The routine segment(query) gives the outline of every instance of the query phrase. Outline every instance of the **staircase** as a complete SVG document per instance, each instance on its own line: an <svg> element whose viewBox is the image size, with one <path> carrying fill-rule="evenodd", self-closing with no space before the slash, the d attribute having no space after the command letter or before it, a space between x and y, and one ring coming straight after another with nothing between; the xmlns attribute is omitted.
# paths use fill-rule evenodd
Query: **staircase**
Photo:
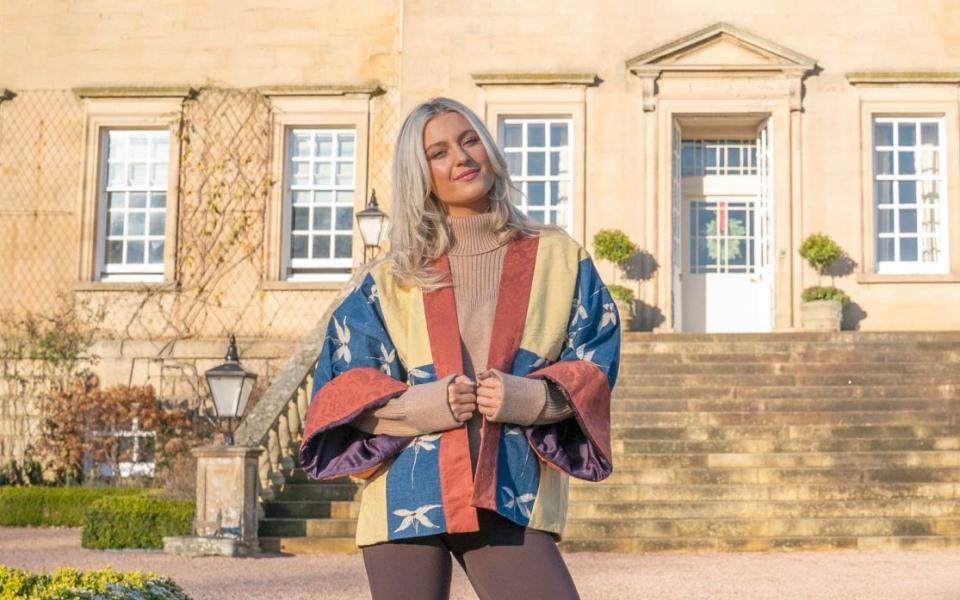
<svg viewBox="0 0 960 600"><path fill-rule="evenodd" d="M960 332L799 332L764 334L658 334L625 332L621 368L612 403L614 474L599 484L571 479L569 512L561 548L565 551L634 552L940 548L960 545ZM299 553L352 552L360 488L350 480L309 482L294 468L274 497L264 501L260 532L263 550Z"/></svg>

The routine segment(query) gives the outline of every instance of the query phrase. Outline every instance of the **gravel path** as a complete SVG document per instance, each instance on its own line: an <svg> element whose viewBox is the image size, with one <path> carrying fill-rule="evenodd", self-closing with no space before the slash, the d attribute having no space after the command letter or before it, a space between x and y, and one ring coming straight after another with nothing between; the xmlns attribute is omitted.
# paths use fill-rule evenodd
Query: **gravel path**
<svg viewBox="0 0 960 600"><path fill-rule="evenodd" d="M809 552L621 555L586 553L566 554L566 559L583 599L703 600L960 600L960 549L900 552L854 551ZM84 569L110 566L118 570L148 570L174 578L194 600L225 600L267 598L302 599L356 599L369 597L361 555L303 556L266 555L258 558L235 559L214 557L190 559L145 551L91 551L80 548L80 529L44 528L0 528L0 564L35 570L51 570L61 565ZM452 600L466 600L476 598L458 565L454 563Z"/></svg>

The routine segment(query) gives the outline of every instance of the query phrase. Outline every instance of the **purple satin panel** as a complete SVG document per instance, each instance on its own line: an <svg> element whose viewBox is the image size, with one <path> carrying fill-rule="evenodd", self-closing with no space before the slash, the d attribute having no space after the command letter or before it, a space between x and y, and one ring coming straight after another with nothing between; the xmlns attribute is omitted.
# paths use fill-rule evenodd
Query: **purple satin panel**
<svg viewBox="0 0 960 600"><path fill-rule="evenodd" d="M414 438L409 436L375 435L358 430L349 425L361 412L385 405L392 398L385 398L371 404L339 421L330 423L327 427L316 431L300 447L300 464L310 479L329 479L364 471L379 464L402 451Z"/></svg>
<svg viewBox="0 0 960 600"><path fill-rule="evenodd" d="M554 424L525 427L525 434L528 441L540 456L558 467L571 476L588 481L600 481L612 474L612 466L588 439L579 423L579 415Z"/></svg>

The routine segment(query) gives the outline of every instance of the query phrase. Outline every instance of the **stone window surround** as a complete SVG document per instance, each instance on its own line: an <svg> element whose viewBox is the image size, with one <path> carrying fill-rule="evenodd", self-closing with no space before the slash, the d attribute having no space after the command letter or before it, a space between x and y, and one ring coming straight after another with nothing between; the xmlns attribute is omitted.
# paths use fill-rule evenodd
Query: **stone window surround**
<svg viewBox="0 0 960 600"><path fill-rule="evenodd" d="M354 214L365 208L369 197L368 180L370 101L373 96L382 92L378 85L372 83L353 85L307 86L262 88L261 93L268 97L272 106L272 155L270 171L273 178L265 218L265 261L264 280L259 284L262 290L336 290L342 288L344 281L290 281L282 279L283 257L283 222L285 171L285 147L288 130L294 127L349 128L355 130L355 195ZM362 265L363 245L362 240L354 220L353 250L354 270Z"/></svg>
<svg viewBox="0 0 960 600"><path fill-rule="evenodd" d="M585 173L586 146L585 131L587 88L598 85L599 79L594 73L476 73L472 75L475 84L483 90L484 109L482 113L486 126L494 136L498 135L500 119L512 117L564 117L572 120L571 141L573 148L573 164L571 194L571 237L586 246Z"/></svg>
<svg viewBox="0 0 960 600"><path fill-rule="evenodd" d="M147 288L175 288L177 284L176 264L180 142L179 135L183 101L196 93L194 89L187 87L164 87L142 88L120 87L87 87L73 89L74 94L83 102L85 115L82 178L78 212L79 220L80 258L74 290L134 290ZM100 281L97 245L103 241L98 235L99 219L100 166L103 132L110 129L169 129L168 185L166 211L163 277L161 281Z"/></svg>
<svg viewBox="0 0 960 600"><path fill-rule="evenodd" d="M859 126L861 178L861 261L856 275L858 283L960 283L960 185L960 152L956 141L960 138L960 73L933 73L851 72L846 74L847 80L859 90L860 121ZM920 273L876 274L875 252L872 131L874 117L886 117L934 116L943 117L945 125L944 134L946 142L946 209L947 245L949 272L941 274Z"/></svg>

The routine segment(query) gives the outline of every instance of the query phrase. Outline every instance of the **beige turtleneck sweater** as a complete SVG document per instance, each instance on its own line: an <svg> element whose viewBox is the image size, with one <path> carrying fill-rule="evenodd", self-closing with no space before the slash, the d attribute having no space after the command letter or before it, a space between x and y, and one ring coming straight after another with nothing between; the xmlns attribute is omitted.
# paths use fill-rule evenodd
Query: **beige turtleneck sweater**
<svg viewBox="0 0 960 600"><path fill-rule="evenodd" d="M494 213L488 212L476 215L456 217L447 216L447 222L453 239L448 255L453 283L463 357L463 373L476 383L476 374L487 369L487 360L502 267L507 245L499 241L493 229ZM448 402L448 387L457 374L451 374L436 381L409 387L405 392L382 407L362 413L350 425L368 433L399 435L417 435L447 430L462 425L454 418ZM519 377L506 373L496 372L503 383L503 402L493 421L525 425L541 425L559 422L571 416L572 412L562 392L547 380ZM475 470L483 416L477 411L467 423L472 462Z"/></svg>

